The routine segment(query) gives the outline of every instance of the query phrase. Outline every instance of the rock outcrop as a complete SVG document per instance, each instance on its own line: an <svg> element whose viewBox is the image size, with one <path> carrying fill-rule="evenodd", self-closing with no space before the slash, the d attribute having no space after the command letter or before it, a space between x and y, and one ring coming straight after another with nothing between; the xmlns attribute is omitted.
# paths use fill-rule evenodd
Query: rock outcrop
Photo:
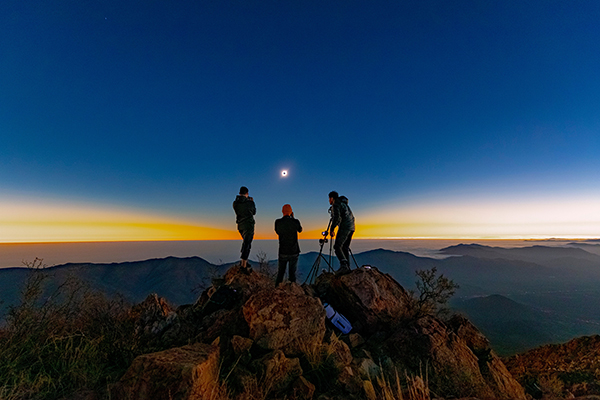
<svg viewBox="0 0 600 400"><path fill-rule="evenodd" d="M427 399L430 388L439 397L526 400L523 388L515 381L489 346L487 339L465 318L455 317L445 322L432 316L416 318L410 309L411 295L391 277L373 268L359 268L343 275L324 273L312 287L288 283L275 287L271 279L256 272L246 273L233 266L222 280L204 292L195 304L178 308L176 317L168 317L170 310L156 314L159 321L170 320L169 326L153 330L157 342L171 349L138 357L113 391L114 399L190 399L199 393L221 393L227 385L227 399L263 398L268 399L356 399L379 398L400 375L404 385L409 381L412 389ZM342 335L326 319L323 302L328 302L351 322L353 329L349 335ZM150 317L143 326L155 326ZM429 376L429 385L419 377Z"/></svg>
<svg viewBox="0 0 600 400"><path fill-rule="evenodd" d="M358 331L367 334L371 334L388 329L406 316L408 299L409 295L405 289L388 274L383 274L375 268L358 268L348 274L337 276L331 273L324 273L318 277L315 285L317 294L350 320Z"/></svg>
<svg viewBox="0 0 600 400"><path fill-rule="evenodd" d="M267 292L260 292L250 297L243 307L244 317L249 327L250 338L260 347L266 350L282 350L287 355L295 355L303 353L303 349L310 348L321 343L325 334L325 311L319 299L306 294L300 286L294 283L287 283Z"/></svg>
<svg viewBox="0 0 600 400"><path fill-rule="evenodd" d="M155 400L159 399L188 400L208 398L212 395L219 395L222 389L218 379L219 373L219 349L217 345L195 344L140 356L135 359L126 373L112 390L112 398L121 399Z"/></svg>

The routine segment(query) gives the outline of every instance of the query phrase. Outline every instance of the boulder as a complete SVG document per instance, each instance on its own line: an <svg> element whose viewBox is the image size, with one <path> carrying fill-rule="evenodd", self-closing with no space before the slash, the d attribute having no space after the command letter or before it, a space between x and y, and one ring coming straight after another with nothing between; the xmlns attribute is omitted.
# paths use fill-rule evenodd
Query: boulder
<svg viewBox="0 0 600 400"><path fill-rule="evenodd" d="M386 354L402 364L409 370L418 371L425 365L431 366L433 372L431 382L436 388L436 392L447 396L462 397L474 396L479 398L510 399L524 400L526 397L523 389L512 377L498 358L495 362L493 357L482 361L469 346L467 342L440 321L433 317L425 317L399 328L383 343ZM466 334L466 326L462 331L465 335L479 345L484 343L474 330Z"/></svg>
<svg viewBox="0 0 600 400"><path fill-rule="evenodd" d="M465 343L477 357L480 370L486 382L495 393L501 393L500 398L513 399L525 399L526 397L524 389L513 377L504 364L491 348L488 339L468 320L462 316L456 315L449 320L448 325Z"/></svg>
<svg viewBox="0 0 600 400"><path fill-rule="evenodd" d="M353 270L349 273L340 276L325 272L316 279L316 290L320 297L331 304L335 310L345 316L353 326L353 332L362 332L370 334L389 329L397 324L403 317L407 316L409 296L408 292L388 274L381 273L376 267L366 268L361 267Z"/></svg>
<svg viewBox="0 0 600 400"><path fill-rule="evenodd" d="M177 317L175 311L164 298L159 297L156 293L152 293L141 303L132 307L131 314L135 321L135 330L136 334L149 337L155 337L161 334L170 326L171 326Z"/></svg>
<svg viewBox="0 0 600 400"><path fill-rule="evenodd" d="M359 375L359 373L355 372L349 365L342 370L338 376L338 384L343 390L345 392L353 396L357 396L361 394L363 390L363 381Z"/></svg>
<svg viewBox="0 0 600 400"><path fill-rule="evenodd" d="M252 339L242 337L237 335L234 335L231 340L231 344L233 352L237 356L244 354L249 351L253 343Z"/></svg>
<svg viewBox="0 0 600 400"><path fill-rule="evenodd" d="M299 376L294 383L291 390L291 399L296 400L308 400L312 399L315 391L315 385L308 381L302 376Z"/></svg>
<svg viewBox="0 0 600 400"><path fill-rule="evenodd" d="M253 295L265 289L271 289L275 287L275 284L273 280L265 275L257 272L253 270L249 273L244 272L239 265L235 265L226 272L223 279L224 280L224 284L236 290L240 295L242 305Z"/></svg>
<svg viewBox="0 0 600 400"><path fill-rule="evenodd" d="M210 343L218 337L223 336L231 337L235 335L248 337L248 326L242 313L242 306L251 295L265 290L275 288L272 280L257 272L246 273L240 269L239 265L235 265L228 270L222 279L214 280L215 284L206 289L194 304L178 307L176 322L167 328L161 340L165 346L174 346L192 342L201 341L205 343Z"/></svg>
<svg viewBox="0 0 600 400"><path fill-rule="evenodd" d="M331 342L328 344L323 344L325 354L328 354L331 360L333 367L340 371L351 364L353 360L353 357L349 347L346 343L336 338L332 338Z"/></svg>
<svg viewBox="0 0 600 400"><path fill-rule="evenodd" d="M198 343L197 344L170 349L165 351L138 356L121 379L111 390L111 398L119 400L150 400L157 399L190 400L200 398L206 398L210 395L217 395L222 390L218 380L219 366L219 347Z"/></svg>
<svg viewBox="0 0 600 400"><path fill-rule="evenodd" d="M350 333L348 336L348 342L351 348L355 348L364 344L365 342L363 338L360 334L356 333Z"/></svg>
<svg viewBox="0 0 600 400"><path fill-rule="evenodd" d="M243 306L243 315L249 327L249 337L261 348L268 350L281 350L287 355L297 355L321 343L325 334L325 311L319 299L308 296L300 286L294 283L285 283L272 290L264 290L252 296Z"/></svg>
<svg viewBox="0 0 600 400"><path fill-rule="evenodd" d="M265 394L274 392L275 393L286 391L303 373L300 363L299 358L286 358L284 354L281 350L276 350L253 362L253 367L257 370L258 374L261 378L260 381L265 391Z"/></svg>

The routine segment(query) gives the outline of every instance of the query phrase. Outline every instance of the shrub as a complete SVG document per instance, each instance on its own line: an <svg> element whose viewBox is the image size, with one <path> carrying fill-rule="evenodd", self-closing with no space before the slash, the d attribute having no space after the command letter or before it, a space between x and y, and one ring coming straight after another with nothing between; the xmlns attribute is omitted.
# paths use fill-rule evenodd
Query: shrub
<svg viewBox="0 0 600 400"><path fill-rule="evenodd" d="M448 312L447 303L459 287L455 282L441 274L438 276L436 266L429 270L420 270L415 273L419 279L416 283L418 294L414 291L408 292L411 294L409 307L411 311L411 318L418 319L430 315L442 315Z"/></svg>
<svg viewBox="0 0 600 400"><path fill-rule="evenodd" d="M128 316L129 306L121 299L108 299L101 293L92 291L87 285L73 278L69 278L55 286L50 285L52 277L46 272L42 260L37 259L27 265L30 269L28 278L21 292L21 304L9 308L6 327L0 333L0 399L54 399L68 396L75 392L84 390L105 391L108 385L118 379L139 352L133 333L133 323Z"/></svg>

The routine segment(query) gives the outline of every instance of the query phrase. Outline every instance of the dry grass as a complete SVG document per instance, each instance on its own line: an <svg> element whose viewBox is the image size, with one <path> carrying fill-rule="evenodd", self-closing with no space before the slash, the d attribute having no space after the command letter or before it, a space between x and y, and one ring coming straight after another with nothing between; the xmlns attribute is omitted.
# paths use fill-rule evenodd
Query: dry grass
<svg viewBox="0 0 600 400"><path fill-rule="evenodd" d="M386 376L382 369L380 374L376 380L379 391L377 398L383 400L430 400L431 396L429 388L427 373L425 377L417 375L411 375L406 372L404 373L404 377L401 378L400 374L395 367L393 374ZM405 388L402 387L402 381L404 381Z"/></svg>
<svg viewBox="0 0 600 400"><path fill-rule="evenodd" d="M116 380L129 364L137 349L127 318L128 306L118 300L108 300L102 295L89 289L86 285L73 279L68 279L53 289L48 286L49 278L40 259L30 264L30 276L21 294L21 304L9 310L6 327L0 332L0 400L30 399L54 399L68 396L80 390L106 390L107 384Z"/></svg>

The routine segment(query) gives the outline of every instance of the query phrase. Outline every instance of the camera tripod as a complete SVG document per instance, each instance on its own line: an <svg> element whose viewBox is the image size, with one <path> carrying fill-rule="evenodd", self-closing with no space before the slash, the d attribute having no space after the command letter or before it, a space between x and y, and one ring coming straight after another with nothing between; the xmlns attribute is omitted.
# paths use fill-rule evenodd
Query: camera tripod
<svg viewBox="0 0 600 400"><path fill-rule="evenodd" d="M331 217L326 230L321 233L323 237L319 239L320 248L319 253L309 272L309 273L304 283L312 284L317 276L318 275L321 259L323 259L327 265L329 272L334 272L331 265L332 251L333 241L329 241L330 245L329 254L329 262L323 254L323 248L324 244L328 242L327 236L332 222Z"/></svg>
<svg viewBox="0 0 600 400"><path fill-rule="evenodd" d="M309 273L304 283L312 284L317 276L319 272L319 270L321 259L324 260L328 267L328 272L334 272L332 265L333 237L330 241L327 239L330 229L332 222L332 218L330 218L328 225L326 230L320 233L324 237L319 239L320 248L319 253L309 272ZM329 241L330 244L329 249L329 260L327 260L323 254L323 245ZM359 267L353 253L349 247L349 252L357 268ZM350 260L349 260L348 267L350 269Z"/></svg>

